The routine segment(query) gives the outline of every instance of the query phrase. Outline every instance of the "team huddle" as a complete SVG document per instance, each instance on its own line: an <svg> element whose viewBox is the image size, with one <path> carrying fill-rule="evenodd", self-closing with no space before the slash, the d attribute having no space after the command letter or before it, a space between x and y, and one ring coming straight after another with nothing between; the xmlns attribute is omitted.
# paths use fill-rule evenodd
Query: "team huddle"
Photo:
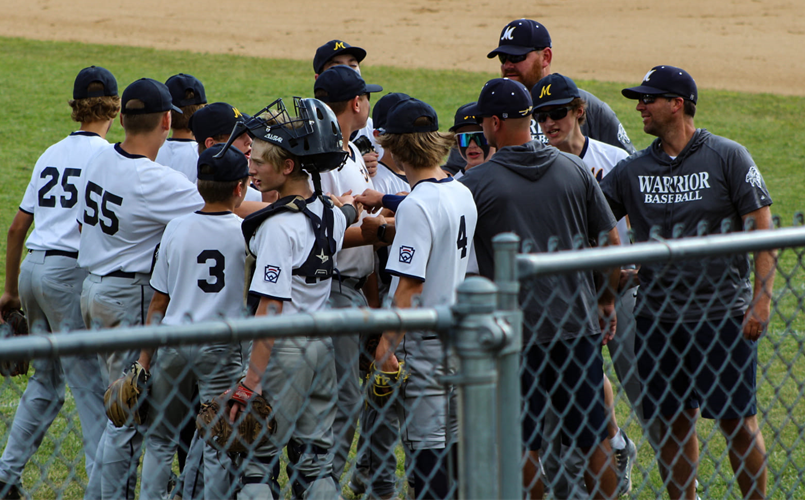
<svg viewBox="0 0 805 500"><path fill-rule="evenodd" d="M79 129L41 155L8 234L5 287L0 312L22 309L33 332L54 333L128 325L197 323L227 317L282 315L336 308L429 307L454 304L457 287L469 273L494 278L493 237L506 231L519 234L526 252L545 252L743 229L769 229L771 197L746 148L694 126L698 90L692 76L678 67L656 66L622 96L636 101L645 132L658 138L638 153L612 109L567 77L551 72L552 41L544 25L521 18L506 25L490 58L499 58L502 77L487 81L476 101L459 107L448 132L440 132L439 118L431 105L401 92L384 92L360 76L365 50L334 39L315 51L312 98L277 99L250 116L225 102L208 103L203 83L183 72L162 82L142 77L120 93L112 72L94 65L78 72L70 104ZM21 474L63 405L65 382L75 398L82 429L88 499L134 498L138 480L142 499L278 499L281 458L287 455L288 485L294 498L339 498L342 478L355 494L373 498L456 498L457 421L455 389L442 381L454 368L440 337L429 331L408 331L326 337L297 337L136 350L57 359L36 359L0 461L0 498L24 498ZM695 499L698 447L695 426L699 414L717 420L727 439L731 462L744 498L766 497L766 455L755 404L756 343L769 319L775 252L757 252L753 288L748 256L570 274L523 283L524 339L522 361L524 494L531 498L613 498L630 493L636 445L617 425L613 385L604 373L603 346L608 348L618 379L651 444L670 498ZM406 494L398 486L395 448L401 441L406 457ZM125 140L112 146L105 139L119 112ZM349 468L349 454L359 425L358 454ZM181 473L171 472L177 454Z"/></svg>

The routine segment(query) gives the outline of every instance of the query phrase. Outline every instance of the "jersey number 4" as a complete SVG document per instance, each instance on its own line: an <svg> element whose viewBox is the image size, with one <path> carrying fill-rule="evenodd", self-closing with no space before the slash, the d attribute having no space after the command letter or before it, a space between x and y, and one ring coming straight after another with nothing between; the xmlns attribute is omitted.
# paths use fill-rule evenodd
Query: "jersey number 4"
<svg viewBox="0 0 805 500"><path fill-rule="evenodd" d="M119 229L119 220L114 212L111 210L110 205L122 206L123 201L122 197L103 190L103 188L93 182L89 181L86 188L85 199L86 208L83 219L85 224L95 227L99 222L103 232L109 235L114 235ZM110 222L99 218L99 201L100 203L100 214ZM93 194L97 195L98 200L93 198ZM92 209L92 215L88 212Z"/></svg>
<svg viewBox="0 0 805 500"><path fill-rule="evenodd" d="M47 194L58 184L60 174L57 168L50 166L42 170L40 177L41 179L50 178L38 191L38 202L40 207L49 207L51 208L56 206L56 196ZM71 208L78 202L78 191L75 185L69 182L69 177L79 177L81 173L81 169L69 168L65 168L61 181L61 185L65 194L69 194L69 197L62 195L59 200L61 207L66 208Z"/></svg>
<svg viewBox="0 0 805 500"><path fill-rule="evenodd" d="M465 216L462 215L460 219L459 231L457 241L457 249L461 251L461 259L465 258L467 255L467 250L468 240L467 236L466 227Z"/></svg>
<svg viewBox="0 0 805 500"><path fill-rule="evenodd" d="M209 260L213 260L213 265L209 267L209 275L216 280L211 283L207 279L197 281L199 288L206 293L219 293L225 286L225 257L219 250L204 250L197 256L197 263L206 265Z"/></svg>

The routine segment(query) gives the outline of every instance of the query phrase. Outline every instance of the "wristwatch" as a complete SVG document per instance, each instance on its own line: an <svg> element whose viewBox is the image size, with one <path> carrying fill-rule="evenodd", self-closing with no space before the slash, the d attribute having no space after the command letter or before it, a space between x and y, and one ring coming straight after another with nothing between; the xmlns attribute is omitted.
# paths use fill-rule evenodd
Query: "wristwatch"
<svg viewBox="0 0 805 500"><path fill-rule="evenodd" d="M387 228L387 224L383 224L379 226L378 225L377 233L377 237L380 242L387 243L385 240L385 236Z"/></svg>

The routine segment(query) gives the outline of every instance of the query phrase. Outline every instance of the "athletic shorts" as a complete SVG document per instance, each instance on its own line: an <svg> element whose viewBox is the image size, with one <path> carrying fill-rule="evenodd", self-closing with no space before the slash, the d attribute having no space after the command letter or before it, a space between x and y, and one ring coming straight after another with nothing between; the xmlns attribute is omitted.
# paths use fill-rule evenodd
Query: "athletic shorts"
<svg viewBox="0 0 805 500"><path fill-rule="evenodd" d="M742 333L742 315L698 322L655 322L649 318L637 317L635 346L639 375L644 387L642 402L645 419L674 416L685 409L701 408L702 417L713 419L732 419L750 416L757 414L755 394L756 390L757 355L756 342L745 340Z"/></svg>
<svg viewBox="0 0 805 500"><path fill-rule="evenodd" d="M521 376L521 388L526 411L523 417L523 440L529 452L541 449L542 439L539 428L544 419L546 403L550 399L551 404L560 421L558 431L562 433L562 444L585 449L595 447L608 437L606 426L607 416L604 400L603 377L602 334L566 340L558 340L543 344L532 344L524 349Z"/></svg>

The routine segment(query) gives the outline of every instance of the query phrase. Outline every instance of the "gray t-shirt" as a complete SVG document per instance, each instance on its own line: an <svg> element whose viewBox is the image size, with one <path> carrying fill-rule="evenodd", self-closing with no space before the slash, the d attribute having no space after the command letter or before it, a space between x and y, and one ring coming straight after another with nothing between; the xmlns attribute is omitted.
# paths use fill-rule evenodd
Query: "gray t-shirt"
<svg viewBox="0 0 805 500"><path fill-rule="evenodd" d="M663 152L659 138L646 149L622 161L601 181L601 187L616 217L621 217L628 214L636 243L649 240L652 227L656 227L660 238L673 239L676 226L677 237L698 236L702 224L706 233L722 233L722 222L729 225L729 231L740 231L743 227L742 216L773 203L761 174L748 151L738 143L712 134L699 128L685 149L674 159ZM639 271L641 286L636 314L641 317L659 318L664 321L695 321L742 314L753 297L749 281L749 261L746 253L727 257L681 261L676 263L643 265Z"/></svg>
<svg viewBox="0 0 805 500"><path fill-rule="evenodd" d="M472 192L478 211L478 219L474 242L480 274L491 279L494 275L492 237L504 232L514 232L521 237L523 250L530 252L560 251L589 245L589 241L596 240L601 232L607 232L617 225L596 180L578 157L565 154L552 147L543 145L538 141L532 141L520 146L501 148L489 161L470 170L460 179ZM520 301L524 309L526 341L536 335L537 343L549 342L559 334L560 338L567 339L600 333L597 318L597 299L592 271L564 275L551 276L525 281L521 290Z"/></svg>

